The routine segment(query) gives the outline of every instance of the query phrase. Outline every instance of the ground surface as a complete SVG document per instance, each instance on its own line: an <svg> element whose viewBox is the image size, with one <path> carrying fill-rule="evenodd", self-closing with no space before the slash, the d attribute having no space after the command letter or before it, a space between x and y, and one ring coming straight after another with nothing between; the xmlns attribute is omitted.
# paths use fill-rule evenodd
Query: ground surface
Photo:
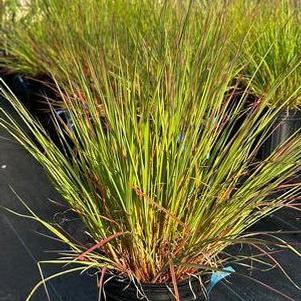
<svg viewBox="0 0 301 301"><path fill-rule="evenodd" d="M38 261L53 258L53 254L45 251L58 250L64 248L60 244L38 234L39 231L45 233L42 227L29 220L15 216L0 209L0 301L23 301L33 286L41 278L37 264ZM60 201L60 197L53 189L41 167L18 145L13 141L1 138L0 143L0 205L4 206L22 213L26 211L11 188L40 216L49 220L54 220L55 213L59 211L58 207L48 200ZM268 301L301 300L301 292L285 276L280 274L279 270L274 269L266 272L257 271L252 274L254 281L244 276L233 275L215 287L210 296L211 301ZM69 275L49 283L48 288L51 301L97 301L97 291L94 278L90 276ZM285 210L255 226L253 230L301 230L300 214ZM276 254L276 258L294 281L301 284L301 259L291 252ZM296 244L301 243L300 234L287 234L280 237ZM34 301L47 301L48 299L42 288L33 298ZM43 268L43 273L47 275L60 269ZM239 254L247 251L235 247L232 252ZM276 288L284 295L274 292L269 286ZM7 137L4 131L0 131L0 135ZM245 275L249 275L245 269ZM265 285L259 283L264 281Z"/></svg>

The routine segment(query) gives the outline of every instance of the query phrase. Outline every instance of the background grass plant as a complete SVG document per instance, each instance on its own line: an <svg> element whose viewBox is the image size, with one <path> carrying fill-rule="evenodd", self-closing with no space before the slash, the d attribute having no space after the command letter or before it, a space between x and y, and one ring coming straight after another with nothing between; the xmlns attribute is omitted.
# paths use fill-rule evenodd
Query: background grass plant
<svg viewBox="0 0 301 301"><path fill-rule="evenodd" d="M242 49L242 57L246 66L242 73L246 80L250 79L255 74L250 84L251 92L260 97L264 96L276 83L278 86L269 105L277 106L285 101L294 91L294 95L287 104L288 107L297 107L300 103L300 97L301 93L300 88L301 68L300 64L301 60L300 44L301 38L300 15L295 2L288 0L276 0L272 1L260 1L245 10L241 10L241 6L236 6L234 16L241 16L237 19L243 19L237 27L242 34L246 33L246 23L251 20L252 24L248 31ZM241 17L245 12L247 17Z"/></svg>
<svg viewBox="0 0 301 301"><path fill-rule="evenodd" d="M0 3L0 42L1 52L4 52L6 48L8 42L7 38L16 28L17 22L21 21L24 17L25 14L26 16L26 7L21 5L20 1L16 0L1 0ZM1 56L3 55L2 53Z"/></svg>
<svg viewBox="0 0 301 301"><path fill-rule="evenodd" d="M84 28L78 22L94 20L95 10L80 11L87 17L79 20L77 14L70 14L70 23L76 30L67 32L63 23L60 29L65 32L61 37L48 35L49 39L64 38L59 43L66 43L65 51L52 53L49 64L45 61L43 68L57 80L57 88L74 126L71 130L52 112L63 149L53 143L47 132L30 114L3 84L0 91L8 98L35 139L30 138L8 113L0 122L44 167L55 186L71 209L81 218L84 228L93 241L94 246L81 245L49 223L43 221L28 208L32 217L40 222L70 247L70 252L64 252L57 263L76 263L80 266L69 271L97 269L103 273L128 278L139 283L166 283L218 269L223 265L223 252L230 244L254 242L253 236L243 234L255 222L281 207L291 205L300 192L300 186L287 181L298 174L301 155L300 138L296 135L278 148L263 162L255 162L255 156L261 143L267 136L268 129L277 113L289 103L299 87L295 87L276 109L266 109L268 104L275 99L275 93L288 77L285 72L280 81L271 85L259 101L247 107L243 96L235 107L231 105L232 98L227 96L233 79L241 71L236 56L230 59L232 51L228 34L231 28L222 9L208 6L205 14L202 6L194 7L190 1L180 9L171 1L144 7L133 1L133 11L139 8L139 20L129 20L130 26L123 36L119 32L123 27L111 27L110 46L103 47L90 45L95 37L88 40L90 31L83 33ZM234 134L234 126L243 112L248 114ZM157 26L147 26L148 16L158 21ZM111 16L110 6L106 6L101 14ZM83 46L73 44L76 32ZM61 6L64 14L64 2L51 2ZM93 22L87 28L95 31ZM147 27L141 29L136 22ZM43 61L38 59L37 66Z"/></svg>
<svg viewBox="0 0 301 301"><path fill-rule="evenodd" d="M171 34L175 24L179 24L184 14L179 12L188 4L181 4L176 1L166 1L165 8L157 1L146 0L129 2L124 0L112 1L97 1L93 0L85 1L80 0L65 2L53 0L38 0L29 2L28 16L31 16L30 22L21 24L5 37L7 41L7 51L11 57L5 59L3 64L12 69L34 75L41 73L48 73L50 67L59 79L62 73L72 67L72 61L66 66L58 66L56 61L68 62L68 56L71 46L76 53L78 61L85 69L85 58L83 48L87 51L86 55L89 56L102 49L108 57L114 52L114 41L117 34L120 43L119 47L129 47L138 42L132 38L146 35L148 44L156 43L160 38L164 38L164 31ZM173 14L164 14L165 9L173 9ZM127 52L128 56L132 52Z"/></svg>

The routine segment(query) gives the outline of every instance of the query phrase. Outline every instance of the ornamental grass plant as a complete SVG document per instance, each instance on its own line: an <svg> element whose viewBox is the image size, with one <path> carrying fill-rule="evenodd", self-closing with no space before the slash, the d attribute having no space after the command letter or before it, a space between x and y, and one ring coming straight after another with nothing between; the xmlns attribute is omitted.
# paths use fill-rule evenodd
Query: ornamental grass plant
<svg viewBox="0 0 301 301"><path fill-rule="evenodd" d="M177 30L185 17L185 12L189 6L190 14L195 16L190 24L189 35L193 42L201 27L205 26L203 16L208 10L213 9L213 5L204 2L190 3L190 1L164 1L136 0L132 1L122 0L113 1L97 0L84 1L80 0L69 1L53 0L36 0L27 2L25 17L16 24L11 24L13 30L9 31L2 30L2 43L5 43L6 56L0 58L0 66L9 71L23 74L42 82L46 79L46 86L56 89L48 79L54 76L59 86L68 87L68 77L73 77L73 82L77 77L78 68L85 73L85 77L90 78L90 88L94 87L87 65L87 57L93 58L94 61L101 61L105 53L106 69L114 72L116 47L128 61L137 59L137 54L131 50L139 47L145 51L151 46L154 60L164 61L165 52L164 47L165 43L173 43ZM216 10L227 7L220 3L214 5ZM21 11L25 11L20 3L15 6ZM145 64L136 64L136 68L145 68ZM14 10L8 10L8 16L14 15ZM73 57L77 57L77 63L74 67ZM62 102L58 101L57 105L61 108ZM144 59L142 54L139 59Z"/></svg>
<svg viewBox="0 0 301 301"><path fill-rule="evenodd" d="M46 262L65 265L66 270L42 280L29 295L28 301L37 288L48 280L69 272L96 270L103 285L103 276L127 278L138 285L145 283L172 283L175 299L179 301L176 283L190 277L199 277L222 268L231 258L225 249L234 244L251 244L266 245L266 241L246 232L257 221L284 206L296 207L295 198L300 194L300 185L286 181L298 174L301 155L301 141L297 134L280 146L262 163L254 160L261 143L268 135L268 129L277 113L291 101L297 91L292 91L276 109L266 109L282 81L273 84L259 101L246 108L244 96L234 107L229 90L233 79L240 71L237 55L233 57L226 14L222 8L207 7L206 13L192 1L181 7L174 6L172 0L163 3L157 2L150 10L150 15L159 16L157 27L147 27L144 13L135 21L145 25L147 34L142 35L137 23L120 38L119 27L112 27L109 50L91 45L91 52L86 53L86 36L71 14L67 22L76 27L83 44L83 54L73 43L73 31L65 32L61 38L67 46L63 52L53 54L51 63L42 67L57 80L57 87L73 125L69 128L55 113L50 103L62 147L55 145L46 131L30 114L2 82L1 91L14 107L23 122L22 127L2 108L3 117L0 123L42 165L69 208L81 218L84 233L94 242L92 246L76 241L56 225L43 220L24 203L29 212L29 217L41 223L57 238L66 243L71 250L62 252L57 260ZM240 126L233 135L233 128L242 113L247 113ZM293 247L275 238L280 246L296 251ZM109 9L101 13L110 15ZM93 14L92 10L84 13L88 15ZM237 263L245 258L236 258Z"/></svg>
<svg viewBox="0 0 301 301"><path fill-rule="evenodd" d="M301 92L300 88L301 72L301 27L300 10L298 1L284 0L274 0L272 1L260 1L246 9L247 18L238 25L238 29L243 35L246 31L246 23L251 18L252 25L247 34L242 49L242 61L244 61L245 65L242 75L246 81L251 80L250 84L251 92L259 97L263 96L271 90L271 87L277 84L278 88L274 91L274 95L270 102L270 106L280 106L286 99L291 98L286 107L294 108L299 107L301 100ZM234 15L242 16L238 9L234 10ZM237 2L246 2L240 0ZM293 97L290 96L294 93Z"/></svg>
<svg viewBox="0 0 301 301"><path fill-rule="evenodd" d="M117 35L120 48L124 48L123 55L127 55L130 61L132 53L128 48L135 48L143 36L146 42L154 48L163 44L157 41L164 39L174 39L175 30L183 20L183 13L190 4L191 14L198 14L194 21L196 28L204 18L200 18L210 6L204 2L189 4L189 1L167 1L163 2L146 0L140 1L133 1L119 0L115 1L93 0L84 1L80 0L69 1L51 0L37 0L28 2L26 13L27 21L18 23L11 32L6 33L3 37L7 44L6 49L8 57L1 59L0 64L11 70L35 76L51 72L60 82L67 80L63 76L67 70L71 75L73 62L68 60L71 46L81 68L86 69L86 57L99 55L100 49L105 53L109 63L115 51L114 46ZM164 51L158 48L156 55L164 55ZM169 13L172 9L173 14ZM61 66L58 62L63 63Z"/></svg>

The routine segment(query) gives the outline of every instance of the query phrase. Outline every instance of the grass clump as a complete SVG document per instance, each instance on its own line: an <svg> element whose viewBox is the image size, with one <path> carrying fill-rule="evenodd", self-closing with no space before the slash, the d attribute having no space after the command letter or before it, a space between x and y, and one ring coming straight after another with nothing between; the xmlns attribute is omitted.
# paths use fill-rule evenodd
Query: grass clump
<svg viewBox="0 0 301 301"><path fill-rule="evenodd" d="M90 248L74 241L52 225L33 216L70 247L70 252L64 252L57 263L77 263L80 267L69 271L95 269L103 273L128 278L138 283L167 283L181 280L192 275L201 275L220 268L225 264L224 250L233 243L260 243L244 233L255 222L283 206L289 206L301 188L286 181L297 174L301 155L300 138L293 137L273 152L267 160L255 164L254 159L260 145L267 135L268 129L278 110L286 105L286 99L277 110L265 109L273 97L273 89L257 103L247 108L247 115L234 135L232 130L245 107L243 96L235 107L231 105L231 97L227 97L232 80L240 72L236 59L230 60L231 50L225 11L209 7L204 15L202 6L192 1L180 9L168 1L156 5L145 11L147 16L163 16L156 27L147 27L146 36L134 31L136 24L126 37L134 37L129 44L120 39L119 28L112 27L111 40L115 48L91 47L91 53L83 46L81 54L79 48L71 46L73 32L65 33L66 52L53 54L53 62L45 68L57 79L62 99L73 124L73 129L69 128L54 114L57 130L64 148L60 148L53 143L46 131L3 86L2 91L12 104L34 137L35 141L6 113L0 122L41 164L48 173L53 183L71 209L80 217L88 235L93 241L94 247ZM139 24L145 24L145 14L140 15ZM82 38L81 28L72 23ZM111 11L107 8L101 13L110 15ZM84 46L88 41L81 39Z"/></svg>
<svg viewBox="0 0 301 301"><path fill-rule="evenodd" d="M143 37L154 48L161 45L159 41L173 36L174 28L182 22L183 13L180 12L188 6L187 2L167 1L163 4L158 1L145 0L128 2L124 0L110 1L100 1L94 0L84 1L80 0L70 1L48 0L29 1L27 13L28 22L21 23L5 36L7 43L6 51L10 56L2 60L2 65L15 71L32 75L49 74L49 70L60 81L65 81L67 78L61 78L67 69L70 75L73 67L73 61L68 59L71 48L82 68L86 68L86 58L98 55L103 51L106 55L108 64L114 55L116 35L118 37L119 47L124 49L123 54L131 58L131 48L135 49L135 44L140 42ZM157 55L164 55L164 49L157 48ZM165 14L166 10L173 10L173 14ZM195 24L202 22L196 19ZM201 12L198 6L198 12L199 16Z"/></svg>
<svg viewBox="0 0 301 301"><path fill-rule="evenodd" d="M252 93L258 97L262 97L271 90L271 87L275 86L274 95L270 102L270 106L279 106L289 98L287 103L287 107L298 107L301 102L301 91L300 87L301 77L301 37L300 14L292 1L286 0L275 0L273 1L261 1L246 10L248 18L242 18L243 22L238 26L242 32L247 33L245 23L251 21L252 25L247 34L242 49L242 57L246 66L243 72L243 76L247 81L251 79L250 87Z"/></svg>

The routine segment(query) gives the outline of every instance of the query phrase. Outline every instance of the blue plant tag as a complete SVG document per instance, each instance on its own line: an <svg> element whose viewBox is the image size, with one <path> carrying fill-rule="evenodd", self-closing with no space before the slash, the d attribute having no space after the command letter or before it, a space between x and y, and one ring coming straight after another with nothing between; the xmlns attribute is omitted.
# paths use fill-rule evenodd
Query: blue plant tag
<svg viewBox="0 0 301 301"><path fill-rule="evenodd" d="M212 273L210 281L210 287L209 285L208 293L210 293L210 292L216 284L234 272L236 271L230 266L227 267L223 268L223 270L221 271L217 271Z"/></svg>

